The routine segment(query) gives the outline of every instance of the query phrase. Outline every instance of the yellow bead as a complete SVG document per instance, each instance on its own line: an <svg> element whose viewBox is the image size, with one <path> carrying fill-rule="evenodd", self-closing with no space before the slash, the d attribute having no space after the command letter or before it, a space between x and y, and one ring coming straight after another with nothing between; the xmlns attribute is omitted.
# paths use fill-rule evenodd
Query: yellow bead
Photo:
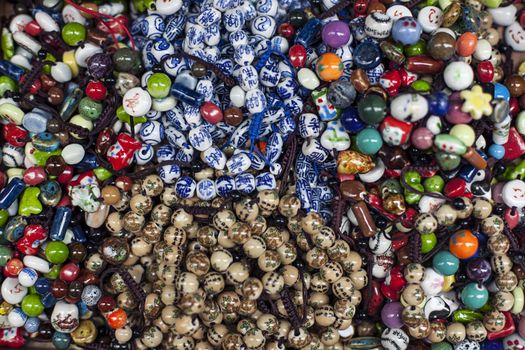
<svg viewBox="0 0 525 350"><path fill-rule="evenodd" d="M453 284L455 281L455 275L450 275L448 276L444 276L444 280L442 292L447 292L453 290Z"/></svg>
<svg viewBox="0 0 525 350"><path fill-rule="evenodd" d="M77 63L75 59L75 52L74 50L70 50L63 53L62 61L67 64L70 68L73 76L74 77L78 76L79 72L79 68Z"/></svg>
<svg viewBox="0 0 525 350"><path fill-rule="evenodd" d="M450 130L449 134L456 137L458 139L464 144L468 147L472 146L474 144L475 140L475 133L472 127L466 124L455 124Z"/></svg>
<svg viewBox="0 0 525 350"><path fill-rule="evenodd" d="M90 132L93 128L93 122L83 117L79 114L74 116L70 119L70 123L88 129ZM71 133L72 136L78 139L80 139L79 135L75 134L76 133Z"/></svg>

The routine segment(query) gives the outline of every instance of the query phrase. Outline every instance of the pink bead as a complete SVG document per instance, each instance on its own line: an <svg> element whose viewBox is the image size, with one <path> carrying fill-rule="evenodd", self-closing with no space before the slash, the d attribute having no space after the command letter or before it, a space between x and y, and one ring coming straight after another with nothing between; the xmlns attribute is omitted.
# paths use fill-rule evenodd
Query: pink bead
<svg viewBox="0 0 525 350"><path fill-rule="evenodd" d="M468 124L473 120L469 113L464 112L461 110L463 102L458 92L451 94L449 100L450 102L448 111L445 118L449 123L456 124Z"/></svg>
<svg viewBox="0 0 525 350"><path fill-rule="evenodd" d="M207 101L202 104L200 108L200 112L202 117L208 122L212 124L216 124L222 121L223 119L223 114L221 110L217 105L212 102Z"/></svg>
<svg viewBox="0 0 525 350"><path fill-rule="evenodd" d="M42 167L34 166L29 168L24 172L23 179L24 181L27 185L34 186L39 184L46 180L47 176L45 171Z"/></svg>
<svg viewBox="0 0 525 350"><path fill-rule="evenodd" d="M75 280L78 277L80 270L79 266L73 263L68 263L62 267L60 271L59 278L65 282L71 282Z"/></svg>
<svg viewBox="0 0 525 350"><path fill-rule="evenodd" d="M426 150L431 148L433 144L433 140L434 136L430 130L425 127L421 127L414 130L411 136L411 141L414 147L421 150Z"/></svg>

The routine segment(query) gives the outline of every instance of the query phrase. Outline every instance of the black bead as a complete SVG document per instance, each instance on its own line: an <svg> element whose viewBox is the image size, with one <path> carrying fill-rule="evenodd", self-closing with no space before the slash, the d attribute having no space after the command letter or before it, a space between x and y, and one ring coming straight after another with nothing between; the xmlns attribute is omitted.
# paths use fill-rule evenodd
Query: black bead
<svg viewBox="0 0 525 350"><path fill-rule="evenodd" d="M359 239L357 243L359 247L363 249L367 249L368 247L368 239L366 238L362 238L360 239Z"/></svg>
<svg viewBox="0 0 525 350"><path fill-rule="evenodd" d="M466 208L466 205L463 199L461 198L457 198L453 200L453 205L456 210L462 210Z"/></svg>
<svg viewBox="0 0 525 350"><path fill-rule="evenodd" d="M306 266L304 262L301 260L300 259L296 259L292 264L298 269L300 270L304 270Z"/></svg>
<svg viewBox="0 0 525 350"><path fill-rule="evenodd" d="M476 196L481 196L489 192L490 190L490 185L488 182L482 181L478 181L471 184L471 192Z"/></svg>
<svg viewBox="0 0 525 350"><path fill-rule="evenodd" d="M191 163L191 168L192 172L198 172L202 170L202 165L199 163Z"/></svg>
<svg viewBox="0 0 525 350"><path fill-rule="evenodd" d="M303 10L295 9L297 10L292 10L289 14L289 22L297 29L303 27L306 22L307 22L307 17Z"/></svg>
<svg viewBox="0 0 525 350"><path fill-rule="evenodd" d="M503 173L506 169L505 165L499 162L495 164L493 168L493 172L494 176L496 176Z"/></svg>
<svg viewBox="0 0 525 350"><path fill-rule="evenodd" d="M335 177L329 177L327 180L327 185L333 187L338 185L339 184L339 180Z"/></svg>
<svg viewBox="0 0 525 350"><path fill-rule="evenodd" d="M242 196L241 195L238 191L233 191L232 193L231 191L230 198L233 199L235 201L236 201L240 200Z"/></svg>
<svg viewBox="0 0 525 350"><path fill-rule="evenodd" d="M381 229L382 229L386 228L388 224L388 220L384 217L382 216L378 216L375 221L377 227Z"/></svg>
<svg viewBox="0 0 525 350"><path fill-rule="evenodd" d="M458 222L459 227L463 229L466 229L473 226L473 224L470 220L466 219L467 220L462 220Z"/></svg>
<svg viewBox="0 0 525 350"><path fill-rule="evenodd" d="M116 79L113 77L108 77L104 79L104 81L105 85L110 86L112 86L116 84Z"/></svg>
<svg viewBox="0 0 525 350"><path fill-rule="evenodd" d="M456 277L455 278L458 283L462 283L467 281L468 278L465 272L461 271L461 272L456 273Z"/></svg>
<svg viewBox="0 0 525 350"><path fill-rule="evenodd" d="M45 59L47 55L47 51L43 49L42 49L38 51L38 58L43 59Z"/></svg>
<svg viewBox="0 0 525 350"><path fill-rule="evenodd" d="M274 224L279 227L286 227L287 225L287 219L283 216L279 215L274 218Z"/></svg>
<svg viewBox="0 0 525 350"><path fill-rule="evenodd" d="M155 73L163 73L164 71L163 67L159 64L158 64L154 66L153 65L152 71Z"/></svg>
<svg viewBox="0 0 525 350"><path fill-rule="evenodd" d="M496 215L503 215L505 208L501 205L497 204L499 205L494 206L493 209L493 213Z"/></svg>

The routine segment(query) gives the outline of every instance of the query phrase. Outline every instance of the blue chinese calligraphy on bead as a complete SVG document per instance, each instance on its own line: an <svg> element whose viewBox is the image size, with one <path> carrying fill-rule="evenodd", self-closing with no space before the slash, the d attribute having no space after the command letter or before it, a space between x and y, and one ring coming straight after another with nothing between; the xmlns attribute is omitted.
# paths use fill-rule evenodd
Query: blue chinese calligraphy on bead
<svg viewBox="0 0 525 350"><path fill-rule="evenodd" d="M236 189L241 192L245 194L248 194L254 191L256 187L255 178L252 174L246 173L244 174L240 174L235 177L235 181Z"/></svg>
<svg viewBox="0 0 525 350"><path fill-rule="evenodd" d="M197 108L201 106L204 98L203 95L193 90L191 90L179 84L172 84L171 90L171 94L178 100L189 105Z"/></svg>
<svg viewBox="0 0 525 350"><path fill-rule="evenodd" d="M275 189L277 186L276 180L274 175L268 172L264 172L256 176L256 187L258 191L268 190Z"/></svg>
<svg viewBox="0 0 525 350"><path fill-rule="evenodd" d="M195 192L196 186L195 180L192 177L188 176L183 176L177 180L175 187L176 194L181 198L192 198Z"/></svg>
<svg viewBox="0 0 525 350"><path fill-rule="evenodd" d="M209 201L215 198L217 194L216 191L215 186L215 182L209 179L202 179L197 183L196 188L196 194L199 199Z"/></svg>
<svg viewBox="0 0 525 350"><path fill-rule="evenodd" d="M232 192L236 190L234 178L230 176L224 175L217 178L215 184L217 192L218 195L222 197L228 197Z"/></svg>

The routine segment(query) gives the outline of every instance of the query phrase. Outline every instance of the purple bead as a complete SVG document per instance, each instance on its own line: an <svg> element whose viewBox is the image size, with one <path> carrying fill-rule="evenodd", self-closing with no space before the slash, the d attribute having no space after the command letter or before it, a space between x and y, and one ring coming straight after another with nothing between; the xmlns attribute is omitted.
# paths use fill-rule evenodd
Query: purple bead
<svg viewBox="0 0 525 350"><path fill-rule="evenodd" d="M467 274L470 279L476 281L485 282L490 278L491 274L491 267L490 263L486 260L481 258L476 258L468 262L467 269Z"/></svg>
<svg viewBox="0 0 525 350"><path fill-rule="evenodd" d="M333 21L328 23L323 27L322 32L322 39L325 44L333 48L338 48L346 45L349 41L351 35L349 27L345 22L339 21Z"/></svg>
<svg viewBox="0 0 525 350"><path fill-rule="evenodd" d="M400 302L394 301L384 305L381 312L381 318L383 322L387 327L392 328L400 328L403 326L403 322L401 316L404 308Z"/></svg>
<svg viewBox="0 0 525 350"><path fill-rule="evenodd" d="M88 73L93 79L98 80L107 76L112 72L113 65L112 61L111 56L105 53L97 53L88 59Z"/></svg>

